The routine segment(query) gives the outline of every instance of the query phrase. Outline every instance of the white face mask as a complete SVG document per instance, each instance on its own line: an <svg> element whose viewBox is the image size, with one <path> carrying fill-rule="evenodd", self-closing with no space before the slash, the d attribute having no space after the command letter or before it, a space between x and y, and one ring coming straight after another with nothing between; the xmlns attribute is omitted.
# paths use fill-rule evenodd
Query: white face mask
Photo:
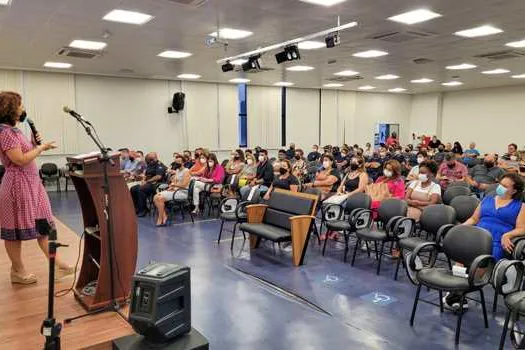
<svg viewBox="0 0 525 350"><path fill-rule="evenodd" d="M208 162L208 165L211 169L214 165L214 162Z"/></svg>
<svg viewBox="0 0 525 350"><path fill-rule="evenodd" d="M417 159L417 163L420 164L423 162L424 162L424 158L422 157L418 157Z"/></svg>
<svg viewBox="0 0 525 350"><path fill-rule="evenodd" d="M264 162L265 161L265 157L262 155L261 154L258 158L260 162Z"/></svg>
<svg viewBox="0 0 525 350"><path fill-rule="evenodd" d="M138 162L141 162L142 160L142 158L141 157L137 157L134 159Z"/></svg>
<svg viewBox="0 0 525 350"><path fill-rule="evenodd" d="M201 164L206 164L206 160L207 161L205 158L201 158L200 161Z"/></svg>
<svg viewBox="0 0 525 350"><path fill-rule="evenodd" d="M324 163L323 161L323 165L324 169L329 169L331 167L331 163L329 161L325 161Z"/></svg>
<svg viewBox="0 0 525 350"><path fill-rule="evenodd" d="M419 174L419 181L424 182L426 182L428 179L428 175L426 174Z"/></svg>
<svg viewBox="0 0 525 350"><path fill-rule="evenodd" d="M384 176L388 177L389 178L393 176L393 175L392 171L391 171L387 169L386 168L383 172Z"/></svg>
<svg viewBox="0 0 525 350"><path fill-rule="evenodd" d="M247 162L248 165L252 165L253 164L253 160L252 159L248 159Z"/></svg>
<svg viewBox="0 0 525 350"><path fill-rule="evenodd" d="M515 155L511 156L510 155L510 160L513 161L517 161L517 156L513 156Z"/></svg>

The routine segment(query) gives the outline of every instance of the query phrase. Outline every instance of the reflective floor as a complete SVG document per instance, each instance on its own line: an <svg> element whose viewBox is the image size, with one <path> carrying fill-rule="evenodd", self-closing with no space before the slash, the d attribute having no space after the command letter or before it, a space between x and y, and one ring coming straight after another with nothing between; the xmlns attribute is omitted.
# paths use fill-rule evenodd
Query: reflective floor
<svg viewBox="0 0 525 350"><path fill-rule="evenodd" d="M233 255L230 250L230 232L225 232L220 245L216 242L220 221L204 218L194 224L184 223L178 215L176 224L165 228L156 228L152 217L139 218L139 253L138 266L145 266L150 260L180 263L191 267L192 281L192 325L207 337L213 349L301 349L454 349L455 316L451 311L440 314L439 308L423 303L419 304L414 327L409 327L409 319L416 289L401 272L399 281L392 280L395 262L388 257L384 258L381 276L375 274L376 261L367 257L366 252L359 251L354 268L342 262L343 246L330 241L324 258L316 240L311 240L306 257L306 265L295 269L291 264L291 252L269 244L263 244L258 250L250 252L241 235L235 241ZM470 310L464 315L459 349L497 349L506 307L500 303L497 314L490 313L493 297L492 288L487 287L485 292L489 311L489 329L484 328L480 304L469 302ZM82 225L79 204L75 192L64 194L50 193L54 213L60 220L77 232L81 233ZM438 300L437 292L422 291L427 300Z"/></svg>

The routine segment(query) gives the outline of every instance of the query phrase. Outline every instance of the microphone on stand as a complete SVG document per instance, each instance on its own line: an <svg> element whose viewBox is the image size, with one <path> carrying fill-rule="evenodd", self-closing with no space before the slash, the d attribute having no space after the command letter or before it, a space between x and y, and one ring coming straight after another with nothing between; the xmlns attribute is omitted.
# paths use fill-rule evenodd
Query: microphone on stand
<svg viewBox="0 0 525 350"><path fill-rule="evenodd" d="M26 118L26 120L30 128L32 134L35 140L36 145L41 145L41 141L40 141L36 139L36 134L37 136L38 132L33 121L29 118Z"/></svg>
<svg viewBox="0 0 525 350"><path fill-rule="evenodd" d="M63 109L64 112L71 115L72 116L80 122L83 122L89 125L91 125L91 123L83 118L81 115L73 110L66 106L64 106Z"/></svg>

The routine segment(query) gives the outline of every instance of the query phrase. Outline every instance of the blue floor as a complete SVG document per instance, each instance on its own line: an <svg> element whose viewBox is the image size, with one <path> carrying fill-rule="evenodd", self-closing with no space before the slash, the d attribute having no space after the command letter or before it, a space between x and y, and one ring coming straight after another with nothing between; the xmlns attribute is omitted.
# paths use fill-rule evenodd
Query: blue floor
<svg viewBox="0 0 525 350"><path fill-rule="evenodd" d="M375 262L360 250L354 267L342 262L342 246L338 243L329 242L326 257L322 256L316 240L312 240L306 256L306 265L299 268L291 267L291 253L265 243L258 250L251 252L241 238L235 240L233 255L230 251L230 233L225 232L220 246L216 241L219 225L218 220L203 220L194 224L179 222L168 228L156 228L151 217L139 219L139 245L138 266L145 266L150 260L181 263L191 267L192 279L192 324L210 340L211 349L304 349L453 349L456 318L450 311L440 315L439 308L423 303L419 304L414 328L409 327L409 319L416 288L401 273L399 282L392 279L395 263L385 257L380 277L375 274ZM489 329L484 329L480 305L470 301L470 309L464 316L459 349L497 349L506 307L500 304L497 314L490 313L493 297L492 288L486 288L486 297L489 310ZM83 228L78 200L74 191L67 194L50 193L55 216L78 233ZM422 291L426 299L438 301L437 293Z"/></svg>

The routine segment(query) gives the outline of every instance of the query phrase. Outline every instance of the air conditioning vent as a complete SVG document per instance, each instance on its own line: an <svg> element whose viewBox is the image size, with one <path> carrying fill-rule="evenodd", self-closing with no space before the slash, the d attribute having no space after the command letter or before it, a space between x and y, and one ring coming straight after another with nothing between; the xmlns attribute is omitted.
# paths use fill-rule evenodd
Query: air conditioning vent
<svg viewBox="0 0 525 350"><path fill-rule="evenodd" d="M61 48L57 53L57 55L61 56L65 56L69 57L87 59L93 59L102 55L100 54L102 53L93 51L77 49L73 48L65 47L66 48Z"/></svg>
<svg viewBox="0 0 525 350"><path fill-rule="evenodd" d="M363 79L363 77L358 75L356 76L341 76L335 77L328 79L329 81L338 82L348 82L352 81L359 80Z"/></svg>
<svg viewBox="0 0 525 350"><path fill-rule="evenodd" d="M196 8L201 6L205 4L209 0L168 0L168 1L179 4L187 6Z"/></svg>
<svg viewBox="0 0 525 350"><path fill-rule="evenodd" d="M517 58L525 57L525 52L521 51L513 50L505 50L507 51L502 51L484 54L478 55L474 57L479 58L483 58L492 61L497 61L510 59Z"/></svg>
<svg viewBox="0 0 525 350"><path fill-rule="evenodd" d="M415 58L417 59L413 59L412 62L416 64L425 64L432 63L433 61L433 60L425 58Z"/></svg>
<svg viewBox="0 0 525 350"><path fill-rule="evenodd" d="M426 38L431 37L436 35L436 33L425 32L417 31L397 31L395 32L391 32L379 34L371 37L371 39L384 41L396 43L400 43L416 39Z"/></svg>

